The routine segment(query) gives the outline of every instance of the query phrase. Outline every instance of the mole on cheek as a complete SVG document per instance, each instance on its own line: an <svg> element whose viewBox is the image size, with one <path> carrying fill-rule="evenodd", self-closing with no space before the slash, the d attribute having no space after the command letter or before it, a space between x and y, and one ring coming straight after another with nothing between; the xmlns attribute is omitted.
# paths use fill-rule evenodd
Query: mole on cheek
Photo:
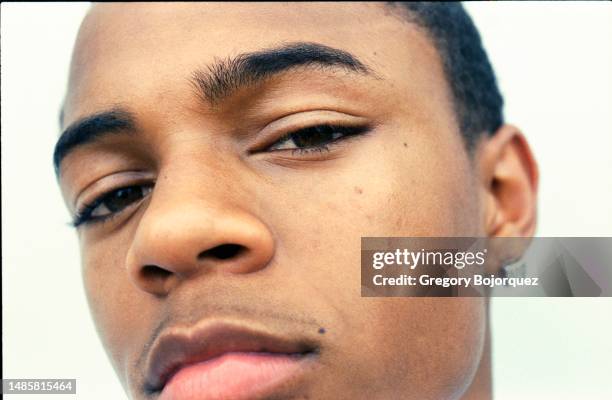
<svg viewBox="0 0 612 400"><path fill-rule="evenodd" d="M405 147L407 147L407 143L404 142L403 145Z"/></svg>
<svg viewBox="0 0 612 400"><path fill-rule="evenodd" d="M355 187L354 189L357 194L361 194L363 193L363 189L359 187Z"/></svg>
<svg viewBox="0 0 612 400"><path fill-rule="evenodd" d="M326 332L325 328L321 327L320 329L319 327L318 333L321 334L325 334Z"/></svg>

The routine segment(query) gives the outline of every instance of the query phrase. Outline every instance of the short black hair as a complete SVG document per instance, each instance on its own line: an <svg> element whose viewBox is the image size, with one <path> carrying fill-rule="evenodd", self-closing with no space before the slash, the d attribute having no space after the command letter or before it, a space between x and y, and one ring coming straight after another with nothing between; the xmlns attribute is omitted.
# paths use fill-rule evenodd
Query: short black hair
<svg viewBox="0 0 612 400"><path fill-rule="evenodd" d="M447 80L452 92L454 105L460 128L469 150L479 138L482 134L493 135L503 123L503 101L494 72L482 43L479 32L461 3L435 2L391 2L391 5L403 7L409 21L424 29L439 53Z"/></svg>

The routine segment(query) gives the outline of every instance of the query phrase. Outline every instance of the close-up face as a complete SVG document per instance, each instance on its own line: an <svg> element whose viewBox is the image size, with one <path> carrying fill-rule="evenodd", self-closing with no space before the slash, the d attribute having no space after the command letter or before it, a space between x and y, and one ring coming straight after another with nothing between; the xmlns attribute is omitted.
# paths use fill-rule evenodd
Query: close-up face
<svg viewBox="0 0 612 400"><path fill-rule="evenodd" d="M494 212L516 198L510 189L487 190L495 163L484 156L487 139L471 153L466 150L440 56L426 32L392 6L376 4L174 4L109 4L92 7L83 24L76 44L61 126L73 139L59 164L58 177L67 206L74 216L81 248L84 285L98 332L126 392L133 399L460 399L472 385L486 350L486 301L481 298L367 298L360 295L360 239L369 236L461 236L530 235L533 221L515 209ZM508 172L530 156L497 151ZM521 148L523 142L511 133L501 138ZM522 219L511 230L502 221Z"/></svg>

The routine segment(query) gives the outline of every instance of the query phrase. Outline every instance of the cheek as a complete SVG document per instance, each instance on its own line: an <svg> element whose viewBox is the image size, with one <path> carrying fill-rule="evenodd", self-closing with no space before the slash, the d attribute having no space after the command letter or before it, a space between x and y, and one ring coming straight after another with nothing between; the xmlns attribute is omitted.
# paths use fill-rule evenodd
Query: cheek
<svg viewBox="0 0 612 400"><path fill-rule="evenodd" d="M424 151L419 154L396 152L390 154L386 157L394 166L384 175L371 180L378 183L376 190L368 196L364 196L368 213L376 216L371 227L377 229L377 236L469 236L477 234L478 199L471 172L468 168L468 161L461 154L454 156L449 148L447 156L443 157L435 152L428 153Z"/></svg>
<svg viewBox="0 0 612 400"><path fill-rule="evenodd" d="M100 338L122 383L125 387L128 379L127 368L134 356L142 346L143 340L154 316L152 314L153 308L149 298L140 297L129 280L125 268L126 240L119 237L112 240L89 241L82 241L82 250L83 279L90 310Z"/></svg>
<svg viewBox="0 0 612 400"><path fill-rule="evenodd" d="M367 312L372 317L369 324L371 328L360 335L363 346L368 346L372 350L364 356L363 364L369 366L371 381L378 382L381 393L392 388L398 392L388 393L389 398L398 398L398 393L411 393L415 399L427 398L446 399L457 398L469 385L478 366L484 345L486 314L483 300L472 298L426 298L388 299L373 299Z"/></svg>
<svg viewBox="0 0 612 400"><path fill-rule="evenodd" d="M268 215L281 240L279 258L287 257L285 273L295 274L309 293L309 305L322 312L331 310L333 323L328 332L334 365L348 372L335 375L336 382L344 382L358 398L368 394L365 398L456 398L469 384L478 365L484 344L485 308L482 299L454 298L362 298L360 292L360 238L368 236L476 236L478 209L476 191L467 159L461 154L454 155L449 148L422 145L419 154L406 150L402 143L379 143L367 147L378 151L353 151L350 162L340 160L335 173L320 173L314 181L309 177L300 180L300 185L287 190L282 202Z"/></svg>
<svg viewBox="0 0 612 400"><path fill-rule="evenodd" d="M288 230L299 231L303 236L316 232L312 239L315 244L322 242L341 246L340 241L368 236L478 236L479 201L477 187L469 159L461 149L462 142L444 144L423 141L404 148L402 137L391 139L382 134L365 145L353 151L350 160L340 160L331 169L335 172L314 174L298 181L300 186L288 185L291 189L280 210L293 206L292 215L278 214L276 223L280 226L286 224Z"/></svg>
<svg viewBox="0 0 612 400"><path fill-rule="evenodd" d="M421 146L423 151L417 152L398 143L379 138L372 138L370 143L355 148L347 159L340 159L328 169L316 173L308 172L279 183L274 188L281 188L282 195L274 196L264 192L261 197L268 200L266 219L274 229L279 242L279 260L285 257L290 260L288 264L310 272L313 281L343 281L342 288L359 288L360 243L362 237L478 236L478 196L467 159L459 152L453 153L450 148L439 148L430 144Z"/></svg>

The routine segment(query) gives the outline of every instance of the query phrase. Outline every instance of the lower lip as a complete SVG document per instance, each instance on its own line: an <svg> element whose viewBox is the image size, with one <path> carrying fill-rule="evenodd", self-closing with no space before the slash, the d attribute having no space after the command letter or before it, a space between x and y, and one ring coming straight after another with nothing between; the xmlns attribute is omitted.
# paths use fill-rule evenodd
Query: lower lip
<svg viewBox="0 0 612 400"><path fill-rule="evenodd" d="M304 356L284 354L262 353L229 353L213 359L183 367L167 382L158 400L216 400L225 399L244 400L269 393L279 386L293 378L303 367Z"/></svg>

